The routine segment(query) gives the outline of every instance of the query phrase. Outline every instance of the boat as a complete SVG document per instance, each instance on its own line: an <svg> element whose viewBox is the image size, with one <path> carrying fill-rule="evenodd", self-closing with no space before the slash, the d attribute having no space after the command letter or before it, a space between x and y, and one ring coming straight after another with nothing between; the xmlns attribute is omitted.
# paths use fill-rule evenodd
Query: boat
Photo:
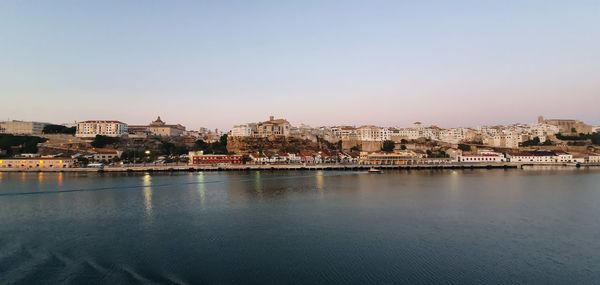
<svg viewBox="0 0 600 285"><path fill-rule="evenodd" d="M369 169L368 172L368 173L377 174L382 174L383 172L384 171L376 168L374 168L373 167Z"/></svg>

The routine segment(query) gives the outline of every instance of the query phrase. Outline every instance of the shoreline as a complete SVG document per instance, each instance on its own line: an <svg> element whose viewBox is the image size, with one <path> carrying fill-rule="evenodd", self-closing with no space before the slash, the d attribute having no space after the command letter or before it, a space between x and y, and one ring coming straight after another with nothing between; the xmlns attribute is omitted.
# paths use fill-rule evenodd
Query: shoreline
<svg viewBox="0 0 600 285"><path fill-rule="evenodd" d="M494 164L486 163L470 163L466 164L456 163L454 164L387 165L342 165L344 164L302 165L291 164L285 165L225 165L221 166L203 165L157 165L135 166L126 166L95 168L30 168L26 169L16 168L12 168L0 169L0 172L44 172L99 173L118 173L141 172L189 172L212 171L288 171L292 170L313 171L327 171L331 170L340 171L365 171L371 168L375 168L383 170L417 170L440 169L521 169L525 167L544 167L579 168L600 167L600 164L538 164L516 163L498 163Z"/></svg>

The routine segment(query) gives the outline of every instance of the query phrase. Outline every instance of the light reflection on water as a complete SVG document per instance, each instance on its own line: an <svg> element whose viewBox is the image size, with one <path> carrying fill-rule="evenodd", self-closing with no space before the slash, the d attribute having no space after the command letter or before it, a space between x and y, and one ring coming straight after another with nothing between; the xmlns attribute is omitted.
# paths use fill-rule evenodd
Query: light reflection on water
<svg viewBox="0 0 600 285"><path fill-rule="evenodd" d="M255 171L253 178L254 178L254 192L260 197L262 197L263 185L262 186L261 175L261 171Z"/></svg>
<svg viewBox="0 0 600 285"><path fill-rule="evenodd" d="M37 175L38 184L43 184L44 182L44 174L43 172L39 172Z"/></svg>
<svg viewBox="0 0 600 285"><path fill-rule="evenodd" d="M152 204L152 176L148 173L146 173L143 177L142 182L143 187L144 205L146 214L148 217L152 216L152 209L153 211Z"/></svg>
<svg viewBox="0 0 600 285"><path fill-rule="evenodd" d="M57 184L60 188L62 186L64 177L64 173L60 172L57 175Z"/></svg>
<svg viewBox="0 0 600 285"><path fill-rule="evenodd" d="M205 202L206 196L205 198L206 192L205 194L206 190L205 177L203 172L201 172L196 175L198 191L200 200L200 207L203 211L205 207Z"/></svg>
<svg viewBox="0 0 600 285"><path fill-rule="evenodd" d="M315 173L315 179L316 189L320 192L322 192L323 191L325 187L325 183L324 172L321 170L320 170Z"/></svg>

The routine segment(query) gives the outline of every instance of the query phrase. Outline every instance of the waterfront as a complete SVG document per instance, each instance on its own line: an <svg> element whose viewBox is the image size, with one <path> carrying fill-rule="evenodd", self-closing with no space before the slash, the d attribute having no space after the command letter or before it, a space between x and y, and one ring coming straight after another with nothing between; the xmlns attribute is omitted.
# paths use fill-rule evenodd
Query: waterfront
<svg viewBox="0 0 600 285"><path fill-rule="evenodd" d="M600 169L551 168L542 170L499 169L491 170L390 170L381 175L370 175L362 171L278 171L165 173L161 174L123 173L0 173L0 284L65 283L107 284L122 283L276 283L280 284L349 283L393 284L440 283L467 284L495 283L548 284L592 284L600 282L600 229L597 225L600 217Z"/></svg>

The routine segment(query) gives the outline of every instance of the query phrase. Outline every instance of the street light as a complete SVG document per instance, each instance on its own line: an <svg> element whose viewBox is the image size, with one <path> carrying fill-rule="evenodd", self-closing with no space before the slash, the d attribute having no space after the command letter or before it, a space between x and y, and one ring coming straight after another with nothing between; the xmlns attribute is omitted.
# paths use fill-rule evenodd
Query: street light
<svg viewBox="0 0 600 285"><path fill-rule="evenodd" d="M149 160L149 156L151 152L149 151L151 150L147 150L144 152L146 155L146 161L145 159L144 166Z"/></svg>

